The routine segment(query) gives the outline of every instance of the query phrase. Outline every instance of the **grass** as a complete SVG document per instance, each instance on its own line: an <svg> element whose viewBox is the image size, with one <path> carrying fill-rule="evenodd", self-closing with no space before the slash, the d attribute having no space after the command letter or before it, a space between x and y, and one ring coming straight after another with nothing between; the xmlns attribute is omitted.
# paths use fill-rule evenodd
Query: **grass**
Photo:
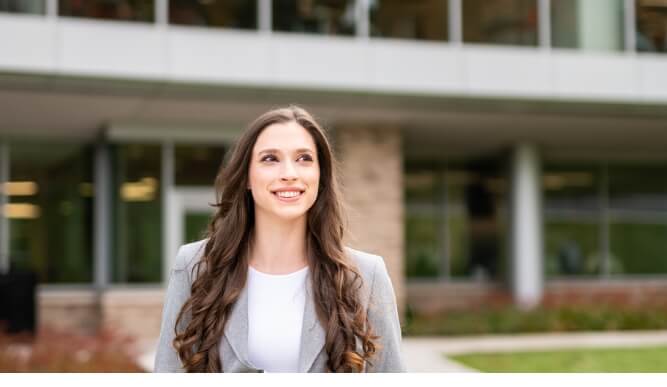
<svg viewBox="0 0 667 387"><path fill-rule="evenodd" d="M485 372L667 372L667 345L657 347L594 349L585 349L530 352L495 353L478 353L450 356L448 357L467 366Z"/></svg>

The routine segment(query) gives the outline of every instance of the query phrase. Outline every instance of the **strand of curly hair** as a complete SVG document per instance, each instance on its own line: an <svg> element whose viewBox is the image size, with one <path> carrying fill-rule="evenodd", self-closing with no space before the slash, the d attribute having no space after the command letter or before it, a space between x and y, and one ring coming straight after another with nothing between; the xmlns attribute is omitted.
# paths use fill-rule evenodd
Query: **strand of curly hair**
<svg viewBox="0 0 667 387"><path fill-rule="evenodd" d="M362 372L376 353L378 345L360 299L360 290L363 285L362 277L345 253L343 247L344 227L342 207L335 171L335 162L330 145L322 129L306 111L296 106L269 111L256 119L243 134L216 178L217 210L209 225L207 233L208 238L202 259L193 267L191 294L179 313L174 329L176 334L173 344L187 372L221 372L223 360L219 351L219 344L233 306L246 284L249 248L252 243L254 220L254 205L251 193L246 189L252 149L260 132L271 124L296 121L310 133L316 145L320 167L320 184L317 198L307 215L306 246L317 315L326 332L325 349L328 357L327 366L329 372Z"/></svg>

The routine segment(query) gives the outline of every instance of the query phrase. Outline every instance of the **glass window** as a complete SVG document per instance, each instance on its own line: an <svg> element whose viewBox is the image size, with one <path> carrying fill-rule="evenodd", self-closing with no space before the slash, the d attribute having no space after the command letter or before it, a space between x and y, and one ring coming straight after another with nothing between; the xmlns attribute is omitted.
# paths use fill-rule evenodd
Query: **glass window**
<svg viewBox="0 0 667 387"><path fill-rule="evenodd" d="M636 8L637 50L644 52L667 52L667 4L665 1L647 0L635 0Z"/></svg>
<svg viewBox="0 0 667 387"><path fill-rule="evenodd" d="M273 0L272 7L273 16L272 20L274 30L279 31L311 33L331 35L351 35L355 34L355 0Z"/></svg>
<svg viewBox="0 0 667 387"><path fill-rule="evenodd" d="M502 215L506 198L506 182L498 173L497 163L487 163L483 162L446 167L408 168L405 176L406 222L406 272L408 277L445 277L475 279L500 279L505 273L504 263L503 228L504 220Z"/></svg>
<svg viewBox="0 0 667 387"><path fill-rule="evenodd" d="M448 39L448 0L420 0L412 1L390 0L373 0L370 4L370 30L371 36L378 37L401 38L425 40L436 40L443 41Z"/></svg>
<svg viewBox="0 0 667 387"><path fill-rule="evenodd" d="M592 275L601 273L602 268L601 223L601 207L602 203L600 199L601 173L600 167L590 166L548 165L544 167L543 184L544 190L546 269L546 276Z"/></svg>
<svg viewBox="0 0 667 387"><path fill-rule="evenodd" d="M444 236L444 224L441 179L437 170L408 172L405 177L406 217L406 262L406 276L411 277L438 277L445 274L441 272L442 266L442 240Z"/></svg>
<svg viewBox="0 0 667 387"><path fill-rule="evenodd" d="M213 188L215 179L223 160L225 154L225 150L223 146L185 145L176 145L174 151L175 184L178 186L204 186Z"/></svg>
<svg viewBox="0 0 667 387"><path fill-rule="evenodd" d="M463 0L462 4L463 20L463 42L476 43L520 45L537 46L537 0Z"/></svg>
<svg viewBox="0 0 667 387"><path fill-rule="evenodd" d="M132 21L151 22L155 20L154 12L155 4L155 0L58 0L58 9L59 15L64 16L113 20Z"/></svg>
<svg viewBox="0 0 667 387"><path fill-rule="evenodd" d="M667 273L667 165L642 165L628 166L610 165L609 170L610 237L610 269L612 273L625 274L646 274Z"/></svg>
<svg viewBox="0 0 667 387"><path fill-rule="evenodd" d="M156 283L161 281L162 253L161 170L161 147L157 145L124 144L115 146L113 154L114 176L114 247L113 278L114 282L129 283Z"/></svg>
<svg viewBox="0 0 667 387"><path fill-rule="evenodd" d="M35 14L45 14L45 0L0 0L0 12L20 13Z"/></svg>
<svg viewBox="0 0 667 387"><path fill-rule="evenodd" d="M598 49L605 50L622 50L624 46L624 0L551 0L551 34L553 47L564 48Z"/></svg>
<svg viewBox="0 0 667 387"><path fill-rule="evenodd" d="M92 147L75 144L14 143L10 145L10 178L3 187L8 199L2 213L8 218L10 233L10 262L13 269L24 270L34 270L42 283L79 283L92 281L93 197L92 168L93 162Z"/></svg>
<svg viewBox="0 0 667 387"><path fill-rule="evenodd" d="M173 24L207 26L231 28L244 29L257 29L257 0L213 0L205 1L183 0L169 0L169 22Z"/></svg>

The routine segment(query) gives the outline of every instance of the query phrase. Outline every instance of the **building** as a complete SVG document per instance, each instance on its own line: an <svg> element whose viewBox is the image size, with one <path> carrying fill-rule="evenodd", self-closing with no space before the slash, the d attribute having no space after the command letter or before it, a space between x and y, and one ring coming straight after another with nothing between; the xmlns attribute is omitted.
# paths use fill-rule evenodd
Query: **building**
<svg viewBox="0 0 667 387"><path fill-rule="evenodd" d="M198 238L213 201L212 179L226 149L247 122L268 108L297 102L314 112L330 130L342 165L342 175L350 211L350 245L385 256L400 304L423 314L487 303L507 295L520 305L530 307L547 298L579 297L639 300L667 293L667 2L656 0L264 0L190 1L168 0L0 0L0 174L1 190L0 255L1 270L33 268L39 274L39 314L43 323L87 329L113 324L145 338L157 335L164 284L178 244Z"/></svg>

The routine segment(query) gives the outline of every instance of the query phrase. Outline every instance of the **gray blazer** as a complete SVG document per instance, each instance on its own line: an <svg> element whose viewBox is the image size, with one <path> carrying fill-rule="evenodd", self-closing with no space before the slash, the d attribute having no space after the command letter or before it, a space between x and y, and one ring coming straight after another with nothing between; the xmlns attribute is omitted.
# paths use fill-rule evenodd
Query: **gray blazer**
<svg viewBox="0 0 667 387"><path fill-rule="evenodd" d="M347 248L348 254L356 264L364 280L361 296L362 302L368 313L369 319L375 334L379 336L379 348L371 362L366 368L365 372L404 372L405 369L401 354L401 331L393 288L382 257ZM179 249L175 265L171 271L164 304L160 337L155 360L154 372L183 372L182 364L172 344L174 337L174 327L177 316L184 302L189 298L192 281L191 275L194 264L202 257L206 239L183 246ZM247 339L248 335L248 306L247 289L244 289L233 307L221 341L220 354L223 365L223 372L263 372L251 365L248 359ZM316 315L311 283L308 279L300 349L299 372L325 372L328 356L324 349L325 339L325 332Z"/></svg>

